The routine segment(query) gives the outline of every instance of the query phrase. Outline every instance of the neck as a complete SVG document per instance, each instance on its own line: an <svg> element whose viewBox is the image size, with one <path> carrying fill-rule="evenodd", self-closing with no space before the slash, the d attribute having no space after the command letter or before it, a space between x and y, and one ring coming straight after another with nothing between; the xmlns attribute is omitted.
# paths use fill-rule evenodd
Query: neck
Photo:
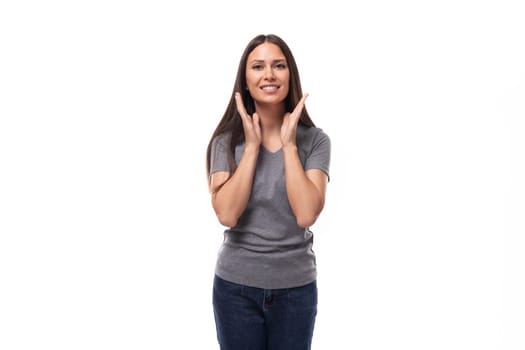
<svg viewBox="0 0 525 350"><path fill-rule="evenodd" d="M273 133L274 132L280 133L280 130L285 112L285 107L284 103L274 105L266 105L256 104L256 111L260 118L261 125L261 129L267 132Z"/></svg>

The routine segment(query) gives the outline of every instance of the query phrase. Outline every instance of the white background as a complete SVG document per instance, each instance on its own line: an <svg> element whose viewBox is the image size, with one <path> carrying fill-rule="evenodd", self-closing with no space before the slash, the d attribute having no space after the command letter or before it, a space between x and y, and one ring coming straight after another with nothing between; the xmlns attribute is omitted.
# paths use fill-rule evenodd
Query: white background
<svg viewBox="0 0 525 350"><path fill-rule="evenodd" d="M516 1L369 1L309 3L276 1L255 2L195 1L185 5L171 1L103 1L2 1L0 9L0 349L217 349L211 301L213 270L222 230L211 209L205 174L205 148L227 104L242 51L249 40L259 33L276 33L289 43L299 65L304 91L311 93L306 105L315 123L332 137L332 168L325 210L314 227L319 277L319 308L313 349L525 349L524 215L525 177L525 12Z"/></svg>

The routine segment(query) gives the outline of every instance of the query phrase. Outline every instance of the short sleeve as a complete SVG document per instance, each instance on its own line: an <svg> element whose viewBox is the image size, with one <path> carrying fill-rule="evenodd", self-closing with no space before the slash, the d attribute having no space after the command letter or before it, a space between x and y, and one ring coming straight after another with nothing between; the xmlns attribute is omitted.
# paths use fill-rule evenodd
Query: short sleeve
<svg viewBox="0 0 525 350"><path fill-rule="evenodd" d="M221 134L217 136L212 140L210 159L210 174L220 171L226 171L231 172L228 158L230 137L225 134Z"/></svg>
<svg viewBox="0 0 525 350"><path fill-rule="evenodd" d="M329 177L330 158L331 152L331 144L330 139L327 134L322 131L323 130L317 129L319 130L316 134L313 141L311 150L309 154L306 158L304 166L305 171L311 169L319 169L326 173Z"/></svg>

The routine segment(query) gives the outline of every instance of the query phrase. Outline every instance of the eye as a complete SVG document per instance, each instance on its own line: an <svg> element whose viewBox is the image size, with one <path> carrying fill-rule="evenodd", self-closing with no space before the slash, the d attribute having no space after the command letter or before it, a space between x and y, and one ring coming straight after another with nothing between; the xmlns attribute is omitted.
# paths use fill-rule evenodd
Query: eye
<svg viewBox="0 0 525 350"><path fill-rule="evenodd" d="M257 70L261 70L263 69L263 65L259 64L254 64L252 67L252 69Z"/></svg>
<svg viewBox="0 0 525 350"><path fill-rule="evenodd" d="M278 63L277 65L276 63L276 68L282 70L286 69L287 67L285 63Z"/></svg>

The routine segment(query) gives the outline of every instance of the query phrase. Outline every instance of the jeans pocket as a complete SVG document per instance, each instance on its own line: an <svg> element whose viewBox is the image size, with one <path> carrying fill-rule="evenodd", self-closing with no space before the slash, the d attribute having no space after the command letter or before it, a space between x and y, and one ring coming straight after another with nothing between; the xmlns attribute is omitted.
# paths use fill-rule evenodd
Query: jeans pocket
<svg viewBox="0 0 525 350"><path fill-rule="evenodd" d="M318 294L316 281L315 281L304 286L293 288L288 289L288 301L289 307L291 312L296 313L309 313L315 315L317 312Z"/></svg>
<svg viewBox="0 0 525 350"><path fill-rule="evenodd" d="M232 282L227 281L215 275L213 286L213 292L214 302L218 298L222 299L237 296L242 295L243 290L243 286Z"/></svg>

